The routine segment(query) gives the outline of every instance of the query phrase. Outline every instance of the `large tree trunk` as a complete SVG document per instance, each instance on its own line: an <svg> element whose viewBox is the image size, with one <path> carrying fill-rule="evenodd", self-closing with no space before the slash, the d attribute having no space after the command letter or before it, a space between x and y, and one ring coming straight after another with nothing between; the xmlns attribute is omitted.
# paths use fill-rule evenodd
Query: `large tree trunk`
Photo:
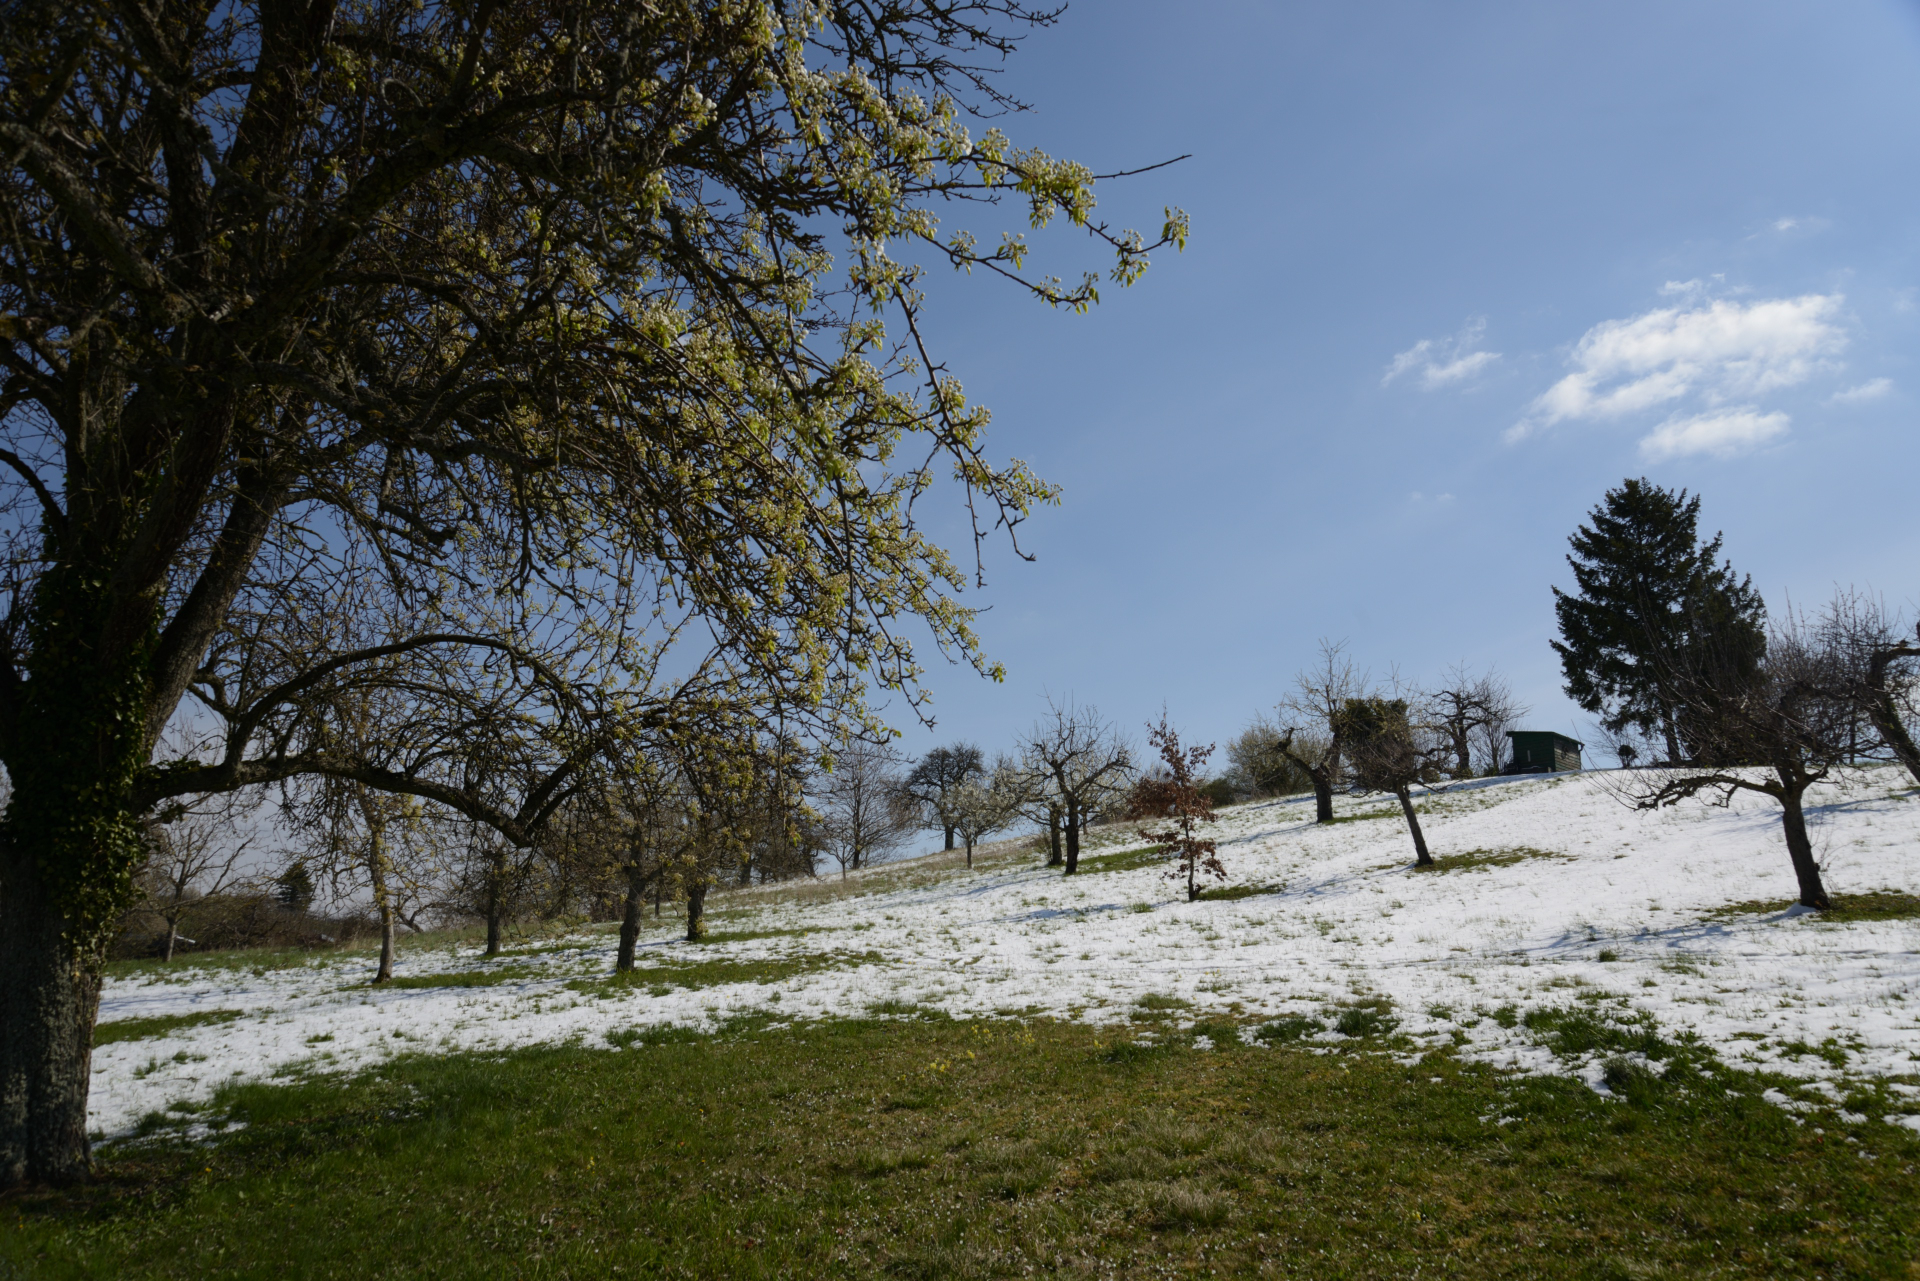
<svg viewBox="0 0 1920 1281"><path fill-rule="evenodd" d="M1781 799L1783 829L1799 888L1799 904L1811 908L1827 911L1832 905L1823 885L1806 827L1802 805L1802 790L1788 784Z"/></svg>
<svg viewBox="0 0 1920 1281"><path fill-rule="evenodd" d="M946 851L952 851L955 847L955 826L948 824L944 826L944 837L945 843L944 847Z"/></svg>
<svg viewBox="0 0 1920 1281"><path fill-rule="evenodd" d="M625 972L634 969L636 947L645 905L646 878L640 875L637 868L631 866L628 871L627 886L616 961L616 972ZM656 896L656 915L658 912L658 900Z"/></svg>
<svg viewBox="0 0 1920 1281"><path fill-rule="evenodd" d="M1310 773L1315 800L1316 823L1330 823L1334 820L1333 799L1332 770L1325 766L1315 767Z"/></svg>
<svg viewBox="0 0 1920 1281"><path fill-rule="evenodd" d="M1433 866L1433 860L1426 845L1416 812L1410 798L1409 789L1402 787L1397 792L1397 796L1410 830L1416 853L1416 866Z"/></svg>
<svg viewBox="0 0 1920 1281"><path fill-rule="evenodd" d="M1077 872L1080 848L1080 817L1078 805L1070 801L1067 807L1065 829L1066 858L1063 875L1071 875Z"/></svg>
<svg viewBox="0 0 1920 1281"><path fill-rule="evenodd" d="M966 866L970 871L973 865L974 840L970 837L966 841L965 845L966 851Z"/></svg>
<svg viewBox="0 0 1920 1281"><path fill-rule="evenodd" d="M85 1180L91 1167L86 1125L93 1026L98 1007L102 958L97 949L78 949L65 937L69 923L48 900L31 857L0 847L0 1188L24 1182L63 1184Z"/></svg>
<svg viewBox="0 0 1920 1281"><path fill-rule="evenodd" d="M688 889L686 940L693 942L701 940L707 934L704 919L704 902L708 888L703 880L696 880Z"/></svg>
<svg viewBox="0 0 1920 1281"><path fill-rule="evenodd" d="M496 957L501 949L501 909L503 869L497 860L490 865L485 907L486 931L485 957Z"/></svg>
<svg viewBox="0 0 1920 1281"><path fill-rule="evenodd" d="M1457 780L1472 778L1471 763L1470 738L1465 730L1453 735L1453 747L1456 758L1456 763L1452 776Z"/></svg>
<svg viewBox="0 0 1920 1281"><path fill-rule="evenodd" d="M1062 839L1062 823L1058 812L1050 809L1048 820L1049 847L1050 853L1046 866L1051 867L1063 866L1065 861Z"/></svg>

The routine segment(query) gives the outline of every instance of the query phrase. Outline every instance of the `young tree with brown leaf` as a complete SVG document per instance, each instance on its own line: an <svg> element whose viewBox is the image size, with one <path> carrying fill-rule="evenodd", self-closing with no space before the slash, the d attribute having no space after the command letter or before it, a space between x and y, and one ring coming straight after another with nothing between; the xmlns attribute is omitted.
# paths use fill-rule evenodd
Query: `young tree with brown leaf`
<svg viewBox="0 0 1920 1281"><path fill-rule="evenodd" d="M1217 854L1215 841L1197 835L1197 825L1214 822L1212 800L1202 789L1203 767L1215 749L1213 744L1184 748L1164 712L1158 725L1148 727L1148 742L1160 757L1161 769L1141 777L1132 788L1127 812L1129 818L1168 821L1171 825L1162 831L1142 833L1175 853L1176 867L1168 875L1176 879L1184 876L1189 902L1198 900L1202 891L1198 878L1204 874L1226 881L1227 873Z"/></svg>

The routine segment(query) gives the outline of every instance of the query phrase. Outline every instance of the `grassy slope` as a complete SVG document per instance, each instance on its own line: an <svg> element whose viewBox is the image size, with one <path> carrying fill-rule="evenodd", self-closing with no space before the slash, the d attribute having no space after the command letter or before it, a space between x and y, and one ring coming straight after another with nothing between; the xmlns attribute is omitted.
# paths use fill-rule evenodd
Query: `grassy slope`
<svg viewBox="0 0 1920 1281"><path fill-rule="evenodd" d="M968 1024L938 1018L833 1022L772 1031L744 1024L714 1038L655 1031L620 1053L574 1048L400 1059L353 1080L242 1086L217 1102L247 1127L204 1147L168 1138L110 1153L101 1186L0 1202L0 1277L983 1276L1023 1274L1401 1276L1423 1271L1461 1277L1906 1276L1920 1240L1920 1137L1887 1126L1794 1118L1754 1096L1761 1083L1669 1046L1666 1079L1624 1075L1615 1101L1563 1079L1515 1079L1434 1056L1410 1065L1389 1054L1244 1047L1203 1023L1223 1048L1196 1051L1161 1011L1141 1010L1163 1041L1143 1049L1126 1033L1051 1022Z"/></svg>

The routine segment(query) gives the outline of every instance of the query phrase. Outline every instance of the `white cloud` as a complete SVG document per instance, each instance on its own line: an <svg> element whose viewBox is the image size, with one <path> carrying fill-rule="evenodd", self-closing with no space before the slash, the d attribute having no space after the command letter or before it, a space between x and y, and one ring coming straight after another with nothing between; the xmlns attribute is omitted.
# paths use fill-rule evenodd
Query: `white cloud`
<svg viewBox="0 0 1920 1281"><path fill-rule="evenodd" d="M1422 389L1431 391L1467 380L1500 358L1500 353L1474 350L1484 335L1486 323L1482 318L1471 322L1450 339L1424 339L1395 356L1382 380L1383 387L1408 374L1418 371Z"/></svg>
<svg viewBox="0 0 1920 1281"><path fill-rule="evenodd" d="M1844 404L1853 404L1869 402L1883 398L1893 390L1893 381L1886 377L1879 377L1855 387L1836 392L1830 399L1833 403Z"/></svg>
<svg viewBox="0 0 1920 1281"><path fill-rule="evenodd" d="M1783 232L1792 230L1800 225L1799 220L1794 218L1789 217L1777 220L1773 225L1775 230Z"/></svg>
<svg viewBox="0 0 1920 1281"><path fill-rule="evenodd" d="M1786 433L1790 423L1789 415L1779 412L1761 414L1750 406L1670 419L1640 441L1640 455L1650 463L1694 454L1707 454L1724 458L1738 455Z"/></svg>
<svg viewBox="0 0 1920 1281"><path fill-rule="evenodd" d="M1587 331L1569 358L1572 371L1535 400L1524 419L1506 433L1510 441L1564 420L1614 418L1696 395L1710 406L1791 386L1832 367L1828 357L1845 346L1847 336L1833 321L1843 300L1836 294L1742 303L1720 300L1693 309L1661 308L1630 319L1606 321ZM1664 292L1682 293L1697 282L1670 284Z"/></svg>

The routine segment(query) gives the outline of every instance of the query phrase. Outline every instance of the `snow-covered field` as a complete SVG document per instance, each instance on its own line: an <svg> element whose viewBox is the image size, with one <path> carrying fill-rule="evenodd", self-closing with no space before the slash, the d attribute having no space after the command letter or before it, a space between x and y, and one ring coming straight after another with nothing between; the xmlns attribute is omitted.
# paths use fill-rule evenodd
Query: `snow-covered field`
<svg viewBox="0 0 1920 1281"><path fill-rule="evenodd" d="M283 969L183 968L108 982L100 1021L227 1011L238 1015L96 1050L91 1125L102 1135L122 1134L148 1113L205 1099L228 1078L351 1069L402 1051L504 1048L572 1039L599 1045L619 1031L663 1023L708 1027L745 1010L795 1020L916 1004L968 1016L1047 1015L1118 1024L1150 993L1190 1001L1193 1015L1314 1016L1329 1024L1342 1006L1385 997L1416 1047L1456 1046L1460 1056L1522 1070L1600 1078L1597 1062L1559 1060L1515 1017L1535 1008L1578 1007L1621 1021L1650 1017L1668 1038L1692 1031L1729 1063L1776 1070L1837 1101L1848 1082L1876 1079L1920 1114L1920 919L1831 924L1797 910L1724 912L1730 904L1790 900L1796 892L1773 806L1754 798L1643 815L1611 798L1603 773L1469 784L1423 802L1428 841L1437 856L1488 852L1507 861L1415 874L1406 827L1388 799L1341 800L1342 815L1382 815L1316 828L1309 800L1250 805L1225 812L1214 832L1240 898L1193 902L1157 868L1102 869L1068 880L1022 856L976 870L877 869L841 895L747 891L716 898L718 940L690 946L659 931L643 948L647 982L610 990L613 938L602 931L484 963L473 949L402 951L401 978L506 977L493 985L368 988L369 957L331 955ZM1848 787L1822 789L1811 817L1831 892L1920 891L1920 793L1894 769L1871 769ZM1920 1129L1920 1115L1888 1115Z"/></svg>

